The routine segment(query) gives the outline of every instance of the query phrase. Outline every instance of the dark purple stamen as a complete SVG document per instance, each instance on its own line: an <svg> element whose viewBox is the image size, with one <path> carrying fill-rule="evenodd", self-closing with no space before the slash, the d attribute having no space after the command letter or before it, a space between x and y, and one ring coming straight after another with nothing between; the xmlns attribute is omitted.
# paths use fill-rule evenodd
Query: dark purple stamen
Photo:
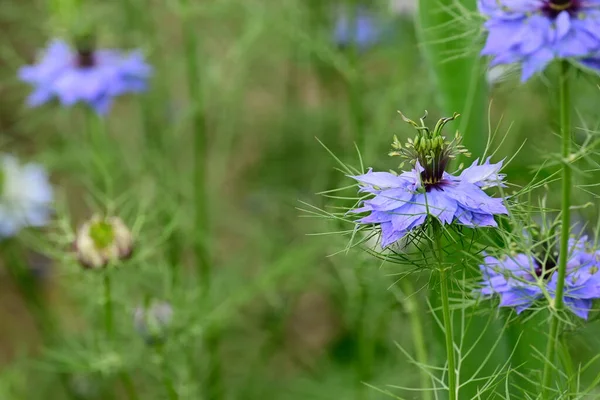
<svg viewBox="0 0 600 400"><path fill-rule="evenodd" d="M427 162L424 160L421 161L421 165L424 166L424 170L421 173L421 180L425 188L426 192L430 192L434 188L439 190L443 190L443 187L448 185L451 183L448 181L443 179L443 175L448 164L449 158L440 153L437 162Z"/></svg>
<svg viewBox="0 0 600 400"><path fill-rule="evenodd" d="M551 18L555 18L563 11L567 11L571 15L575 15L581 8L582 0L548 0L543 4L542 10L547 16Z"/></svg>
<svg viewBox="0 0 600 400"><path fill-rule="evenodd" d="M79 68L89 68L94 66L95 65L95 61L94 52L91 50L78 50L77 53L76 63Z"/></svg>
<svg viewBox="0 0 600 400"><path fill-rule="evenodd" d="M427 183L423 181L424 186L427 193L431 192L432 189L436 189L442 191L444 187L448 186L452 183L450 181L443 179L433 183Z"/></svg>
<svg viewBox="0 0 600 400"><path fill-rule="evenodd" d="M542 263L541 261L535 260L535 267L534 272L537 277L542 277L546 280L549 279L556 265L554 258L550 257Z"/></svg>

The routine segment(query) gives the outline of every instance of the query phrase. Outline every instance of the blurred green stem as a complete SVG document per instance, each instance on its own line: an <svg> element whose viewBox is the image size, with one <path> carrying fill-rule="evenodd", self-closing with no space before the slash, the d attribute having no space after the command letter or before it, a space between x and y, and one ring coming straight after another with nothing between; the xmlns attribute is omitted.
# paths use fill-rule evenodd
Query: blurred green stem
<svg viewBox="0 0 600 400"><path fill-rule="evenodd" d="M112 292L112 284L110 274L110 266L109 264L103 272L104 302L104 322L106 335L108 340L111 341L113 337L114 327ZM120 380L130 400L137 400L138 398L135 386L128 372L123 370L119 375Z"/></svg>
<svg viewBox="0 0 600 400"><path fill-rule="evenodd" d="M6 269L10 275L18 289L42 336L46 339L50 340L54 338L54 331L55 325L51 315L40 292L41 288L28 268L24 253L16 239L6 239L0 248L2 256Z"/></svg>
<svg viewBox="0 0 600 400"><path fill-rule="evenodd" d="M211 276L210 259L208 248L209 231L208 220L206 183L207 147L205 117L203 107L204 101L201 89L201 72L198 62L198 34L192 18L194 14L189 6L189 0L180 0L181 4L183 35L185 50L187 81L191 105L192 119L192 140L194 153L193 180L195 208L195 218L194 251L201 284L205 290L209 289Z"/></svg>
<svg viewBox="0 0 600 400"><path fill-rule="evenodd" d="M138 400L139 398L136 391L133 381L130 376L127 372L123 372L120 374L121 384L122 382L124 388L127 393L128 398L131 400Z"/></svg>
<svg viewBox="0 0 600 400"><path fill-rule="evenodd" d="M190 8L190 4L198 4L185 0L180 0L182 21L183 36L185 51L187 80L192 110L192 125L193 133L192 138L194 154L193 179L195 210L194 252L196 257L198 276L206 299L208 300L212 276L211 257L209 252L210 232L207 204L208 194L206 190L206 179L208 160L206 129L204 110L204 100L201 88L201 70L198 63L198 54L199 48L197 27L193 20L194 12ZM207 336L205 340L205 347L208 353L209 365L209 370L206 382L206 399L211 400L217 400L224 397L219 350L220 346L220 331L215 328Z"/></svg>
<svg viewBox="0 0 600 400"><path fill-rule="evenodd" d="M105 122L95 111L88 107L84 112L87 126L88 142L86 144L92 148L91 155L91 160L94 167L94 173L92 179L93 188L100 191L102 195L112 198L110 191L111 187L111 181L113 174L109 169L107 161L109 157L105 151L106 147L106 142L107 130L105 126ZM85 159L83 162L89 162L89 159Z"/></svg>
<svg viewBox="0 0 600 400"><path fill-rule="evenodd" d="M155 160L160 157L171 157L172 151L166 140L168 136L166 119L170 118L171 108L171 99L165 81L156 75L152 82L152 87L148 93L139 96L140 109L144 131L144 144L147 156L148 169L154 171L158 182L170 182L173 173L177 174L177 163L171 162L171 167L167 169ZM156 25L152 12L141 0L127 0L125 34L134 32L134 44L139 46L139 40L143 39L147 43L151 43L151 51L149 55L156 74L169 69L161 55L157 32L161 32L161 28ZM168 239L167 257L172 270L171 280L174 287L176 287L181 273L181 257L183 250L181 229L173 228ZM182 201L179 191L168 188L173 199L168 206L162 206L160 219L167 226L171 226L177 219L177 212Z"/></svg>
<svg viewBox="0 0 600 400"><path fill-rule="evenodd" d="M160 366L162 371L163 383L168 394L168 398L171 400L178 400L179 396L176 390L166 361L167 359L164 352L164 345L161 343L154 345L154 347L159 360Z"/></svg>
<svg viewBox="0 0 600 400"><path fill-rule="evenodd" d="M346 78L349 101L349 111L354 130L354 141L356 145L361 152L366 152L365 129L365 114L363 98L363 78L361 74L361 69L360 50L354 40L350 45L348 58L351 68L351 75ZM350 22L350 26L356 26L358 7L353 7Z"/></svg>
<svg viewBox="0 0 600 400"><path fill-rule="evenodd" d="M566 400L570 400L575 392L576 388L574 384L577 377L575 371L573 367L573 363L572 359L567 342L563 337L560 344L560 354L561 362L566 374L567 378L567 392L564 398Z"/></svg>
<svg viewBox="0 0 600 400"><path fill-rule="evenodd" d="M109 339L112 337L113 327L113 313L112 306L110 274L108 269L105 269L103 276L104 297L105 317L105 328L106 334Z"/></svg>
<svg viewBox="0 0 600 400"><path fill-rule="evenodd" d="M571 129L569 73L569 62L564 59L561 63L561 71L559 80L560 131L562 139L562 186L561 227L557 282L554 301L554 312L551 318L549 338L546 351L541 390L543 399L551 399L550 388L553 376L552 371L555 367L553 363L554 361L560 333L560 314L564 306L563 296L568 256L568 243L570 232L570 212L571 178L570 156L571 150Z"/></svg>
<svg viewBox="0 0 600 400"><path fill-rule="evenodd" d="M432 391L428 390L430 386L430 378L425 369L428 364L428 353L426 344L424 339L423 322L421 318L421 310L412 283L408 277L400 280L404 297L403 303L410 320L411 333L415 350L415 358L419 365L421 390L423 390L422 395L422 400L432 400L433 396Z"/></svg>
<svg viewBox="0 0 600 400"><path fill-rule="evenodd" d="M357 343L358 349L358 355L359 359L356 365L357 370L356 389L356 399L361 400L365 398L365 392L366 388L365 383L370 377L371 368L370 355L370 351L371 347L368 333L369 319L367 315L368 293L369 288L365 271L366 266L361 263L356 268L356 275L359 290L358 303L359 310L357 315L356 326L358 337Z"/></svg>
<svg viewBox="0 0 600 400"><path fill-rule="evenodd" d="M441 226L435 220L433 233L434 237L435 245L434 253L438 263L440 278L440 294L442 305L442 309L446 351L447 355L448 373L448 382L449 400L457 400L457 378L456 374L453 341L453 336L452 319L450 310L449 293L449 284L450 277L447 273L447 269L443 262L443 251L441 241Z"/></svg>

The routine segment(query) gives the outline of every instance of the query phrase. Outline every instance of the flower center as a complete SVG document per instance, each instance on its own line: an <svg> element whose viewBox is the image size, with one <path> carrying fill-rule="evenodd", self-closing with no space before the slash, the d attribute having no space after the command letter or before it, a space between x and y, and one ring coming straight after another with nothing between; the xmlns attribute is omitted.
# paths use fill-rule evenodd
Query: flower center
<svg viewBox="0 0 600 400"><path fill-rule="evenodd" d="M419 124L401 115L404 121L412 125L417 130L417 134L414 139L408 139L408 143L403 145L395 136L392 146L393 150L390 155L399 155L417 167L421 167L420 175L422 184L426 192L430 192L433 189L443 190L443 187L451 183L444 179L444 173L450 161L460 154L470 155L466 149L460 144L462 139L458 131L452 141L448 141L442 134L442 130L447 123L457 118L460 115L455 113L452 117L439 119L432 132L425 124L423 120L427 117L427 113L420 120Z"/></svg>
<svg viewBox="0 0 600 400"><path fill-rule="evenodd" d="M77 67L82 68L89 68L94 66L95 65L95 61L94 52L91 50L85 49L87 50L79 50L77 51L76 62Z"/></svg>
<svg viewBox="0 0 600 400"><path fill-rule="evenodd" d="M548 280L551 276L557 264L555 257L556 256L552 254L548 254L548 256L544 259L539 260L536 258L534 262L535 264L534 272L537 278L541 277L545 280Z"/></svg>
<svg viewBox="0 0 600 400"><path fill-rule="evenodd" d="M443 178L443 174L448 161L447 159L443 159L438 166L427 165L421 173L421 180L426 192L430 192L430 191L435 188L443 191L443 187L451 183Z"/></svg>
<svg viewBox="0 0 600 400"><path fill-rule="evenodd" d="M556 18L562 11L566 11L572 15L576 13L581 7L581 0L547 0L544 4L542 10L548 17L552 18Z"/></svg>
<svg viewBox="0 0 600 400"><path fill-rule="evenodd" d="M104 221L100 221L95 223L90 227L89 234L97 249L102 249L106 248L113 243L115 236L113 228L111 224Z"/></svg>

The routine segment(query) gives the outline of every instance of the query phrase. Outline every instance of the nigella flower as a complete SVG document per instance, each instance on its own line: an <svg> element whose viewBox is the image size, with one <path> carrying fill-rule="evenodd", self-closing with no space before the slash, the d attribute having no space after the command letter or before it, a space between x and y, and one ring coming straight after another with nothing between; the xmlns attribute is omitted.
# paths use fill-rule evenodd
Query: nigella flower
<svg viewBox="0 0 600 400"><path fill-rule="evenodd" d="M449 161L457 155L466 151L460 144L461 138L458 132L452 141L447 141L441 134L444 125L458 116L456 113L453 117L441 119L431 133L421 118L421 126L410 120L404 119L417 128L419 133L404 146L395 138L393 155L400 155L414 162L414 169L398 174L387 172L369 172L352 178L358 181L361 187L360 191L374 196L362 201L362 206L350 211L354 213L370 213L357 221L358 224L374 224L381 229L381 244L384 248L404 237L412 230L421 226L431 217L438 219L442 224L457 224L469 227L493 227L497 226L494 216L500 214L508 214L501 198L492 198L483 191L488 187L503 186L504 175L499 172L503 163L491 164L489 158L483 164L476 160L458 176L446 172Z"/></svg>
<svg viewBox="0 0 600 400"><path fill-rule="evenodd" d="M43 167L34 163L20 164L14 156L0 153L0 240L15 235L24 227L41 227L47 225L51 212L51 203L53 199L53 191L47 174Z"/></svg>
<svg viewBox="0 0 600 400"><path fill-rule="evenodd" d="M22 67L19 72L20 79L32 85L34 90L27 100L28 105L32 107L38 106L56 98L65 106L71 106L78 102L88 103L98 114L105 114L109 111L114 97L129 93L137 93L147 90L147 81L152 72L151 67L145 63L142 53L138 51L125 54L117 50L95 50L90 46L82 46L74 51L65 41L53 40L46 50L38 64Z"/></svg>
<svg viewBox="0 0 600 400"><path fill-rule="evenodd" d="M542 71L553 59L573 59L580 60L592 67L600 63L600 0L478 0L479 11L489 19L484 23L488 33L487 42L481 54L492 56L492 65L517 63L522 65L522 81L526 81L534 74Z"/></svg>
<svg viewBox="0 0 600 400"><path fill-rule="evenodd" d="M485 256L484 263L480 266L483 276L483 280L480 292L484 297L500 296L500 307L514 307L518 314L530 308L536 301L545 297L554 299L558 277L556 270L556 254L541 254L540 257L519 253L515 255L499 257ZM569 253L563 298L565 304L573 313L581 318L586 319L592 307L592 300L600 297L600 253L592 249L585 236L578 240L570 239L569 244Z"/></svg>
<svg viewBox="0 0 600 400"><path fill-rule="evenodd" d="M365 7L360 6L352 9L342 8L337 17L333 34L335 43L340 47L349 46L355 46L361 50L365 50L379 42L382 36L383 30L380 23L373 14L368 11Z"/></svg>
<svg viewBox="0 0 600 400"><path fill-rule="evenodd" d="M80 227L75 238L74 246L78 260L84 268L93 269L101 269L106 267L111 263L115 263L128 258L132 255L134 248L134 240L130 231L123 221L118 217L113 216L102 218L98 216L94 216Z"/></svg>

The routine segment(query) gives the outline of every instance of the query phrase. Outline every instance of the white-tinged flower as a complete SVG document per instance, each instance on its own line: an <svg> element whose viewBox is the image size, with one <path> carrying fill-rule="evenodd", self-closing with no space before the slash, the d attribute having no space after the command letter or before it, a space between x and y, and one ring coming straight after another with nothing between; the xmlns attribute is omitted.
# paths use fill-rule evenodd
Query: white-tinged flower
<svg viewBox="0 0 600 400"><path fill-rule="evenodd" d="M15 236L23 227L41 227L47 224L51 214L51 203L53 199L53 191L47 174L42 166L34 163L19 164L17 158L11 155L0 154L0 239Z"/></svg>
<svg viewBox="0 0 600 400"><path fill-rule="evenodd" d="M87 222L82 225L78 231L74 245L80 262L84 267L92 269L98 269L107 266L107 264L128 258L133 253L133 238L131 233L127 227L119 217L109 217L103 218L95 216Z"/></svg>

